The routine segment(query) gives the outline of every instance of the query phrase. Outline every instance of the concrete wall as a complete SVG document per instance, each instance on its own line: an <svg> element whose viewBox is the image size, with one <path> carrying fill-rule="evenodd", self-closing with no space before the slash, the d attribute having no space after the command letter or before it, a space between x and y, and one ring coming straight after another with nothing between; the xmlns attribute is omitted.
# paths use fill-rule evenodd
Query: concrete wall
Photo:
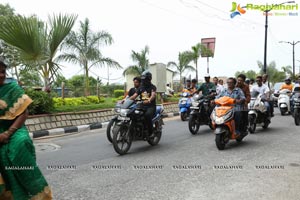
<svg viewBox="0 0 300 200"><path fill-rule="evenodd" d="M103 110L89 111L81 112L61 113L57 114L39 115L29 116L25 123L30 132L42 130L47 130L51 129L58 128L73 126L86 125L95 123L100 122L105 122L109 121L112 117L116 115L113 109L107 109ZM177 103L165 103L164 106L164 113L178 112L178 107Z"/></svg>

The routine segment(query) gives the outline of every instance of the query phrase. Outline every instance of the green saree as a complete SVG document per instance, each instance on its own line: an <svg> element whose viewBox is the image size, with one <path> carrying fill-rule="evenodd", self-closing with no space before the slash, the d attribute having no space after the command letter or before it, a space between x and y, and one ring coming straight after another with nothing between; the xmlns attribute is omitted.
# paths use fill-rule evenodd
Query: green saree
<svg viewBox="0 0 300 200"><path fill-rule="evenodd" d="M36 163L36 158L34 146L27 129L24 125L16 131L10 138L7 144L0 143L0 200L48 200L52 199L51 190ZM16 118L25 111L32 101L16 83L9 83L0 86L0 133L8 130Z"/></svg>

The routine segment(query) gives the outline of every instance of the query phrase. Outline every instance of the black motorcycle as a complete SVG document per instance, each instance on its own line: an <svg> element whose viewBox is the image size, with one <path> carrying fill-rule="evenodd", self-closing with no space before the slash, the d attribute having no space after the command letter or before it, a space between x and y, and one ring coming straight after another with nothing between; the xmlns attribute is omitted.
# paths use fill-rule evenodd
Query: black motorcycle
<svg viewBox="0 0 300 200"><path fill-rule="evenodd" d="M292 111L293 115L295 124L298 126L300 125L300 92L298 91L294 91L294 94L292 98L293 104L293 113Z"/></svg>
<svg viewBox="0 0 300 200"><path fill-rule="evenodd" d="M144 115L146 110L142 103L133 101L133 100L128 99L121 105L120 112L117 118L117 122L113 128L113 136L112 140L113 146L115 150L118 154L123 155L127 153L131 147L132 141L137 140L142 140L146 141L153 146L158 144L161 138L162 132L163 118L162 120L163 106L158 104L156 107L156 112L154 117L152 121L153 123L153 135L149 136L148 131L145 125L145 119Z"/></svg>
<svg viewBox="0 0 300 200"><path fill-rule="evenodd" d="M192 105L190 108L191 110L189 118L189 122L188 124L189 130L193 135L197 134L198 131L201 125L208 125L213 131L213 128L211 120L210 115L213 110L213 108L210 103L210 102L212 99L208 97L204 97L203 95L195 94L192 98Z"/></svg>

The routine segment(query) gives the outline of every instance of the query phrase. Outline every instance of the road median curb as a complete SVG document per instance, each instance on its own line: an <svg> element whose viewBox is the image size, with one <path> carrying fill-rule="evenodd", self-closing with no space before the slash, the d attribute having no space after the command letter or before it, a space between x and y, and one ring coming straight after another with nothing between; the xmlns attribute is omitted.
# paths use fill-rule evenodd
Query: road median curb
<svg viewBox="0 0 300 200"><path fill-rule="evenodd" d="M109 122L99 122L95 123L87 125L73 126L60 128L45 130L35 131L30 133L30 137L33 139L39 138L40 139L44 138L42 137L55 136L70 135L70 133L79 133L84 131L91 130L106 128ZM167 113L163 114L163 118L167 118L176 116L180 116L178 112L175 113Z"/></svg>

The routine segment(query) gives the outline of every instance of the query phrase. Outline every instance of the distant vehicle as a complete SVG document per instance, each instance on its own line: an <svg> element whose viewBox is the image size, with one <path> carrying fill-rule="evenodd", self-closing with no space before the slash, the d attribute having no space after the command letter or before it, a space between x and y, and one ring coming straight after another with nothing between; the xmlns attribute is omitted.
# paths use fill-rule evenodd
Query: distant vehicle
<svg viewBox="0 0 300 200"><path fill-rule="evenodd" d="M274 106L277 106L278 104L278 100L280 87L285 83L283 82L278 82L274 84L273 90L273 94L271 96L273 100L274 104Z"/></svg>
<svg viewBox="0 0 300 200"><path fill-rule="evenodd" d="M17 82L17 79L16 79L12 77L7 77L5 81L5 83Z"/></svg>

